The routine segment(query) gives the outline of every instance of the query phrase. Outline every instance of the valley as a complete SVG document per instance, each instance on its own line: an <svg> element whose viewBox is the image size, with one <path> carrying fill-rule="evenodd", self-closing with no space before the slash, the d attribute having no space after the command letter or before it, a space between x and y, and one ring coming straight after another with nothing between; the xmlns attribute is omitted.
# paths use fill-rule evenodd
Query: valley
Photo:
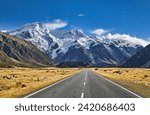
<svg viewBox="0 0 150 115"><path fill-rule="evenodd" d="M77 29L69 30L50 30L45 27L44 23L35 22L33 23L25 24L18 28L10 31L4 32L0 32L0 97L23 97L35 91L39 91L39 93L28 97L48 97L71 98L73 97L78 98L82 97L97 98L113 97L114 98L121 97L119 98L134 97L150 97L150 69L144 69L150 67L150 47L149 42L140 39L126 34L114 34L108 33L104 35L92 35L94 34L87 35L82 31ZM42 90L38 90L45 87L46 89ZM117 82L120 86L116 85ZM107 77L110 80L106 80ZM61 80L65 80L60 83ZM123 86L124 88L120 88Z"/></svg>

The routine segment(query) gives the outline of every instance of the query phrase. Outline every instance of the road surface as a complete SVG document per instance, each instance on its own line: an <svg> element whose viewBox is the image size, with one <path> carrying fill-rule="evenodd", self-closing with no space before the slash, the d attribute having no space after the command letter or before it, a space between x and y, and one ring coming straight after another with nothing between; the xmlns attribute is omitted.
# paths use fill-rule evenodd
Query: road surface
<svg viewBox="0 0 150 115"><path fill-rule="evenodd" d="M89 70L83 70L78 74L70 77L66 79L49 86L38 91L30 94L25 97L32 98L136 98L141 97L136 94L130 91L115 83Z"/></svg>

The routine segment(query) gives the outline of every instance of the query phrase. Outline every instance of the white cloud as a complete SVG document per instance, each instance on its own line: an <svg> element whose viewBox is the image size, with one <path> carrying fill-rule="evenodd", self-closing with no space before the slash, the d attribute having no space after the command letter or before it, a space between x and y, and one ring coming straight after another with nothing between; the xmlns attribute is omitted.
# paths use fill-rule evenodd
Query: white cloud
<svg viewBox="0 0 150 115"><path fill-rule="evenodd" d="M78 17L82 17L86 15L87 14L78 14Z"/></svg>
<svg viewBox="0 0 150 115"><path fill-rule="evenodd" d="M112 34L107 32L110 32L107 30L101 29L97 29L90 32L93 34L95 34L103 38L104 39L113 39L118 40L116 39L120 40L118 39L123 40L125 40L129 42L129 43L138 44L139 44L145 47L146 45L150 44L150 40L145 40L141 38L131 36L127 34L117 34L119 33L115 34ZM108 33L107 35L106 32L107 33ZM106 35L104 35L105 33Z"/></svg>
<svg viewBox="0 0 150 115"><path fill-rule="evenodd" d="M150 42L150 41L147 41L141 38L133 37L129 35L125 34L114 34L108 33L106 36L106 38L111 39L119 39L128 41L136 44L141 44L139 45L145 46L149 44ZM104 36L103 35L103 37L104 37Z"/></svg>
<svg viewBox="0 0 150 115"><path fill-rule="evenodd" d="M108 30L101 29L97 29L90 32L93 34L95 34L100 36L108 32Z"/></svg>
<svg viewBox="0 0 150 115"><path fill-rule="evenodd" d="M6 30L0 30L2 32L6 33L8 31Z"/></svg>
<svg viewBox="0 0 150 115"><path fill-rule="evenodd" d="M46 28L50 29L48 30L53 30L57 29L62 28L68 25L69 24L65 21L60 20L62 19L57 19L53 21L48 23L45 23Z"/></svg>

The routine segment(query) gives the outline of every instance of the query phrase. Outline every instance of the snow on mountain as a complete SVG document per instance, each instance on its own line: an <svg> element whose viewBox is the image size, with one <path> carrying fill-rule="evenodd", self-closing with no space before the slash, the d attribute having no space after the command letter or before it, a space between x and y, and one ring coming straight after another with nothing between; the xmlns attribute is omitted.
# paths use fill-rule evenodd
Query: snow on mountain
<svg viewBox="0 0 150 115"><path fill-rule="evenodd" d="M144 48L131 57L128 61L125 61L127 62L123 64L123 67L150 67L150 44L148 45Z"/></svg>
<svg viewBox="0 0 150 115"><path fill-rule="evenodd" d="M45 40L48 39L49 35L47 33L50 31L46 29L45 29L44 25L41 23L36 22L34 23L24 25L17 29L13 31L9 32L10 34L21 38L31 42L32 43L36 46L39 47L37 48L44 52L47 51L48 47L48 42L49 41ZM45 39L42 38L47 38Z"/></svg>
<svg viewBox="0 0 150 115"><path fill-rule="evenodd" d="M76 30L68 31L55 31L50 32L44 25L44 24L37 22L34 23L24 25L17 29L13 31L9 32L12 35L19 37L28 41L34 44L39 49L44 52L48 52L52 58L53 58L57 57L57 53L61 52L62 53L66 53L68 49L76 40L80 43L84 45L86 45L86 41L82 38L77 40L77 38L82 37L84 35ZM56 36L54 36L50 33L52 33ZM64 37L62 40L61 37ZM75 39L72 39L73 38Z"/></svg>
<svg viewBox="0 0 150 115"><path fill-rule="evenodd" d="M120 64L121 62L121 64L131 57L132 56L138 51L150 43L139 38L134 37L124 34L120 35L122 34L114 34L108 33L107 35L103 36L96 36L97 41L101 42L108 50L112 57L116 58L116 57L120 59L117 59Z"/></svg>
<svg viewBox="0 0 150 115"><path fill-rule="evenodd" d="M139 45L144 47L150 43L146 41L139 38L133 37L129 35L124 34L120 35L122 34L113 34L113 35L110 33L106 34L108 35L102 36L94 36L98 39L97 40L107 45L109 45L113 43L114 44L118 47L122 47L126 46L137 47Z"/></svg>
<svg viewBox="0 0 150 115"><path fill-rule="evenodd" d="M75 29L70 31L64 30L55 30L51 31L51 34L60 39L68 38L77 39L81 37L86 37L86 35L84 35L84 34L81 30Z"/></svg>
<svg viewBox="0 0 150 115"><path fill-rule="evenodd" d="M19 37L28 41L35 45L39 49L44 52L55 60L57 63L65 61L70 61L74 62L75 61L79 62L81 61L85 61L85 63L89 63L97 66L104 65L104 66L115 65L115 66L120 65L128 59L134 54L138 51L144 47L142 46L147 44L143 41L134 37L127 35L114 34L114 35L110 34L110 33L104 36L96 36L94 35L88 36L83 33L83 31L77 29L71 30L48 30L43 23L36 22L34 23L24 25L17 29L13 31L7 32L10 34Z"/></svg>

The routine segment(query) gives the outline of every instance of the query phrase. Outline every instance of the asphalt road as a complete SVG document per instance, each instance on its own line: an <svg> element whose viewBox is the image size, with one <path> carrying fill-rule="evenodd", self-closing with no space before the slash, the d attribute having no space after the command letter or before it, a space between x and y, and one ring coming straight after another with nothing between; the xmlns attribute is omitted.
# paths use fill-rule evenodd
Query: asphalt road
<svg viewBox="0 0 150 115"><path fill-rule="evenodd" d="M83 70L78 74L70 77L62 81L56 83L38 91L30 94L25 97L32 98L136 98L141 97L136 94L130 91L115 83L89 70Z"/></svg>

